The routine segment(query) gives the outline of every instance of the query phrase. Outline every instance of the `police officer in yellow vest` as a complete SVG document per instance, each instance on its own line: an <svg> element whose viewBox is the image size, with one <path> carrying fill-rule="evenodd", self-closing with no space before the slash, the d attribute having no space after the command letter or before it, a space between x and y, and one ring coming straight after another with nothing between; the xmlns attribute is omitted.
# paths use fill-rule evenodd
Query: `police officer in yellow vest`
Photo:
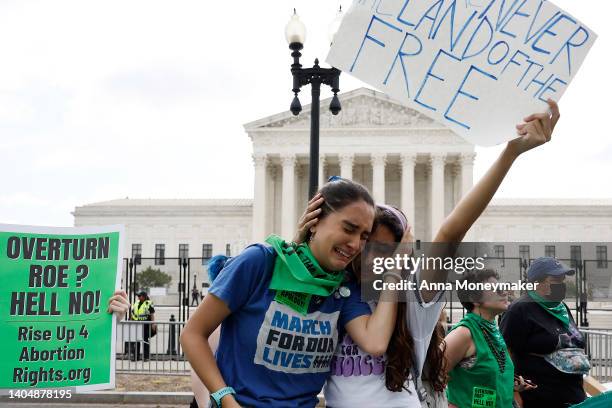
<svg viewBox="0 0 612 408"><path fill-rule="evenodd" d="M151 301L145 291L141 291L137 293L138 299L131 305L130 314L130 319L137 321L154 321L154 316L155 310ZM144 348L143 352L144 356L144 361L148 361L150 357L150 345L149 340L152 335L155 335L156 329L156 324L143 324L143 338ZM131 349L133 350L131 359L134 361L140 359L140 342L132 343L132 347L136 345L136 349Z"/></svg>

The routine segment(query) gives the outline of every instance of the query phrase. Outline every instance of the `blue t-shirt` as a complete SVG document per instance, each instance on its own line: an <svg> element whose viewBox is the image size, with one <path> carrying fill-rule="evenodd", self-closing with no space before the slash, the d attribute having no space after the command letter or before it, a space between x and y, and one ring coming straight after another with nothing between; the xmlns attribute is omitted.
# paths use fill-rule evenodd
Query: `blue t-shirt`
<svg viewBox="0 0 612 408"><path fill-rule="evenodd" d="M216 354L217 364L226 383L237 391L236 400L244 406L263 407L313 407L318 403L317 396L330 372L330 364L337 344L338 326L342 327L354 318L371 313L369 306L360 301L360 292L355 284L351 282L342 284L350 289L350 295L345 298L336 293L327 297L313 296L308 312L305 316L274 300L275 291L268 288L271 280L276 254L273 248L258 244L249 247L238 256L229 261L214 282L209 292L226 303L232 313L222 322L220 341Z"/></svg>

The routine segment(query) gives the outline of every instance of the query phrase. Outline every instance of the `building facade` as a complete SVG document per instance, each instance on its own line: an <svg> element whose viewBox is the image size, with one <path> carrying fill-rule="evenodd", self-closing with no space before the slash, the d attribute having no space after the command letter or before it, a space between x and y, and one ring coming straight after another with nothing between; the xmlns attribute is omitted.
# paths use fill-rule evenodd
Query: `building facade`
<svg viewBox="0 0 612 408"><path fill-rule="evenodd" d="M140 251L143 257L157 258L161 252L168 258L189 257L203 258L220 253L235 255L251 242L261 241L272 232L291 239L308 199L308 166L310 123L310 106L306 106L298 117L287 111L246 124L245 130L253 144L254 178L254 198L241 200L153 200L123 199L79 206L74 210L75 226L121 224L126 225L125 256L130 258ZM333 117L326 108L321 110L319 181L335 175L355 180L368 188L377 202L384 202L402 209L410 221L417 239L427 242L461 197L471 188L473 181L474 146L430 119L395 102L383 94L369 89L361 88L341 95L342 112ZM552 250L545 242L593 242L581 252L582 259L607 259L608 242L612 241L612 200L520 199L495 199L467 235L465 240L503 243L536 242L541 244L509 244L495 250L507 257L535 257L550 254ZM577 250L568 244L555 247L555 256L569 259ZM321 102L324 108L329 100Z"/></svg>
<svg viewBox="0 0 612 408"><path fill-rule="evenodd" d="M342 95L342 112L336 116L322 108L320 138L319 180L326 180L331 174L355 180L369 188L376 202L384 202L402 209L413 224L416 235L428 240L464 192L472 186L474 154L474 146L425 116L395 102L383 94L369 89L361 88ZM293 236L298 218L307 202L310 122L310 106L305 106L299 117L286 112L246 124L245 129L253 143L255 174L253 210L253 240L262 240L268 233L275 232L287 237Z"/></svg>

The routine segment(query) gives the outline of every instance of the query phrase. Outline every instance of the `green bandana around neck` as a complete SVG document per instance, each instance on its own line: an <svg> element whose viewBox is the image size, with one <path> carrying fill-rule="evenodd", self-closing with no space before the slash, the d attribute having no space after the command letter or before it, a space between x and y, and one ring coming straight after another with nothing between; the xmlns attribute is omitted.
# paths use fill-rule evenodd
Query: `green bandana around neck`
<svg viewBox="0 0 612 408"><path fill-rule="evenodd" d="M323 270L313 255L308 245L304 243L299 245L286 243L282 238L271 234L265 241L274 248L277 254L272 277L269 288L276 290L275 301L284 304L303 315L307 314L308 308L312 295L328 297L340 286L344 277L344 271L328 272Z"/></svg>
<svg viewBox="0 0 612 408"><path fill-rule="evenodd" d="M492 322L473 312L466 313L465 318L472 321L478 325L481 329L489 334L493 341L495 347L500 349L506 347L505 343L502 336L497 324L495 321Z"/></svg>
<svg viewBox="0 0 612 408"><path fill-rule="evenodd" d="M564 327L568 329L570 321L568 310L563 302L555 302L548 300L544 298L534 291L528 291L528 295L545 310L563 323Z"/></svg>
<svg viewBox="0 0 612 408"><path fill-rule="evenodd" d="M504 373L505 371L507 359L507 347L499 329L495 321L492 322L485 319L481 316L474 313L473 311L465 315L464 319L470 321L479 327L482 333L484 340L491 352L497 362L497 365L500 373Z"/></svg>

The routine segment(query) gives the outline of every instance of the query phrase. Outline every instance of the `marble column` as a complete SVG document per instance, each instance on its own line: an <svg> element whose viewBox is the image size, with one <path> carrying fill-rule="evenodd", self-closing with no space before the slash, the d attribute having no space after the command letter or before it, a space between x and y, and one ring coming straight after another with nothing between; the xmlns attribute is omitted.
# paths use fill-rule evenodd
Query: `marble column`
<svg viewBox="0 0 612 408"><path fill-rule="evenodd" d="M326 159L325 155L321 154L320 154L319 158L318 175L319 180L318 183L318 188L320 189L327 181L325 178L325 167ZM311 197L308 197L309 201Z"/></svg>
<svg viewBox="0 0 612 408"><path fill-rule="evenodd" d="M281 236L286 240L291 240L293 237L294 229L296 228L295 209L295 174L296 156L292 154L281 156L282 172L282 194L281 217Z"/></svg>
<svg viewBox="0 0 612 408"><path fill-rule="evenodd" d="M268 155L259 153L253 155L254 169L254 191L253 212L252 235L252 242L259 242L264 240L266 231L266 200L267 194L266 190L267 178L267 171Z"/></svg>
<svg viewBox="0 0 612 408"><path fill-rule="evenodd" d="M400 155L401 171L401 209L405 214L410 224L414 227L415 223L415 187L414 185L415 179L416 153L405 153Z"/></svg>
<svg viewBox="0 0 612 408"><path fill-rule="evenodd" d="M309 177L309 167L307 164L306 166L300 165L299 160L296 159L296 163L294 173L294 210L293 214L297 217L305 207L305 203L308 201Z"/></svg>
<svg viewBox="0 0 612 408"><path fill-rule="evenodd" d="M449 196L448 201L450 202L450 206L451 210L455 207L461 198L462 194L461 187L461 164L454 163L449 166L449 170L451 186L451 196Z"/></svg>
<svg viewBox="0 0 612 408"><path fill-rule="evenodd" d="M461 197L465 196L466 193L470 190L473 185L473 167L476 154L474 153L465 153L461 155Z"/></svg>
<svg viewBox="0 0 612 408"><path fill-rule="evenodd" d="M277 192L280 188L277 182L279 179L281 172L281 167L278 165L274 165L270 164L267 169L268 179L266 195L267 196L266 203L266 207L265 215L266 219L265 224L265 229L266 233L263 238L264 238L270 233L278 234L281 228L280 223L280 214L281 208L276 203Z"/></svg>
<svg viewBox="0 0 612 408"><path fill-rule="evenodd" d="M373 170L373 179L372 190L373 197L376 203L385 203L385 174L386 158L386 154L382 153L371 154L371 163Z"/></svg>
<svg viewBox="0 0 612 408"><path fill-rule="evenodd" d="M354 155L350 154L339 154L340 168L340 177L352 180L353 178L353 171Z"/></svg>
<svg viewBox="0 0 612 408"><path fill-rule="evenodd" d="M445 196L444 191L444 178L445 154L432 154L430 158L431 172L431 238L433 239L438 231L444 219L444 200Z"/></svg>

